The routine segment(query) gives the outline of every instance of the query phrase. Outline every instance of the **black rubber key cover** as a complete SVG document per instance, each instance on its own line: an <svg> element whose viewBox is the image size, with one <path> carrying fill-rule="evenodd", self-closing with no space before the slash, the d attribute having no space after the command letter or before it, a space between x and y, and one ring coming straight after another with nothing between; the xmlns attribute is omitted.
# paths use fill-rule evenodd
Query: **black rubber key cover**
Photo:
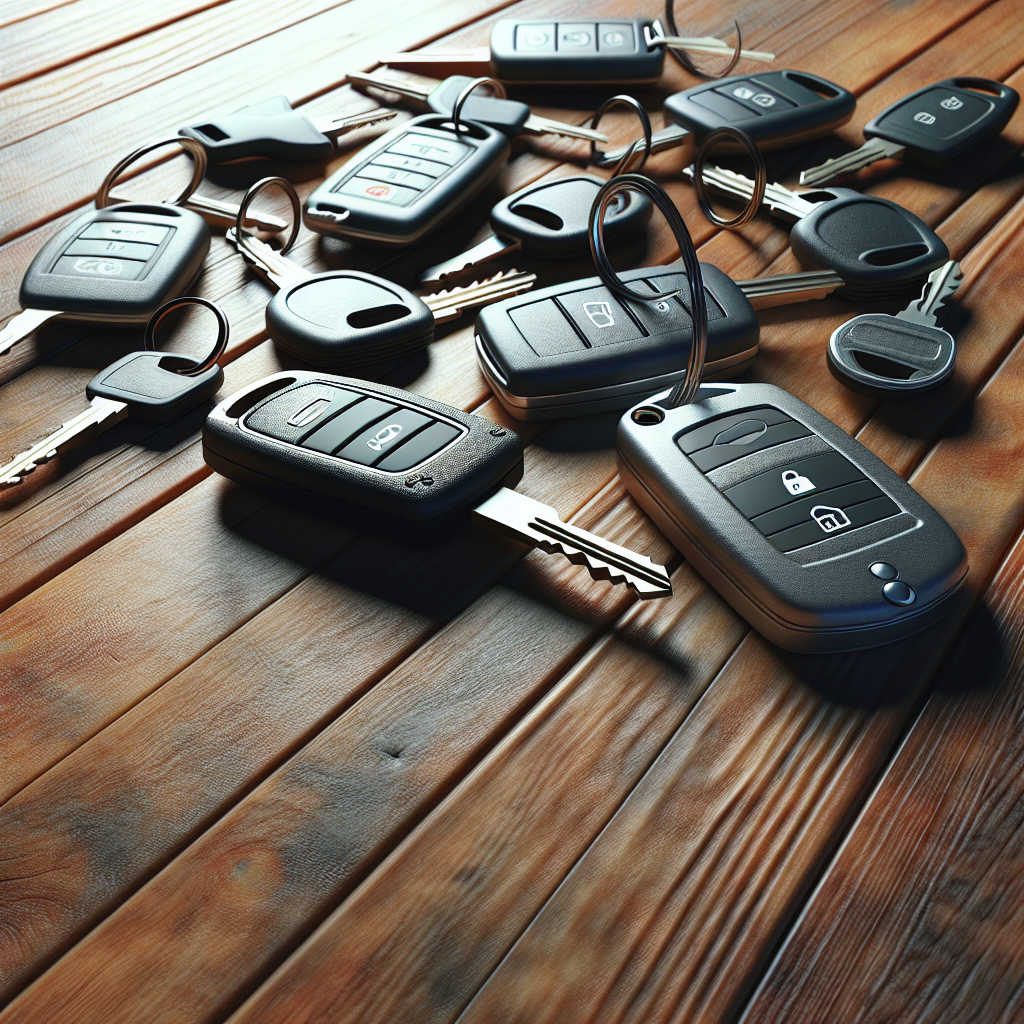
<svg viewBox="0 0 1024 1024"><path fill-rule="evenodd" d="M157 351L141 351L126 355L97 374L87 385L86 393L90 399L98 396L127 404L129 418L147 422L164 423L177 418L214 395L223 382L223 369L216 363L198 376L186 376L171 367L186 368L197 366L197 362L188 357Z"/></svg>

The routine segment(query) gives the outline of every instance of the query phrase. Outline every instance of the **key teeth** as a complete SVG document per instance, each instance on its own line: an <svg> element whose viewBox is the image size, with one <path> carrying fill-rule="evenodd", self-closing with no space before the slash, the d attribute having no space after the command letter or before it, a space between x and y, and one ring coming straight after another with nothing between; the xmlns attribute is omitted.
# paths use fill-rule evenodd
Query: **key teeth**
<svg viewBox="0 0 1024 1024"><path fill-rule="evenodd" d="M664 567L658 566L645 556L636 556L638 560L650 566L653 571L659 571L665 575L666 585L662 587L648 583L623 570L615 568L579 549L565 543L553 540L546 540L536 545L546 552L562 554L570 563L586 567L592 579L596 581L606 581L616 585L626 585L642 598L663 597L672 596L672 584Z"/></svg>

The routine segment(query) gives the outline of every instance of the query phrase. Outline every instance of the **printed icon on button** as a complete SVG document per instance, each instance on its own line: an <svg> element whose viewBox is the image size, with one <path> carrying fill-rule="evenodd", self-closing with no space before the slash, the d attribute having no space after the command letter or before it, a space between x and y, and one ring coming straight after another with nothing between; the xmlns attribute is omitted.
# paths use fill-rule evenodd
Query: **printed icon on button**
<svg viewBox="0 0 1024 1024"><path fill-rule="evenodd" d="M772 95L768 93L758 93L752 97L752 102L765 108L773 106L776 102L776 98Z"/></svg>
<svg viewBox="0 0 1024 1024"><path fill-rule="evenodd" d="M380 184L367 186L364 190L365 194L373 198L383 199L389 197L392 191L390 187Z"/></svg>
<svg viewBox="0 0 1024 1024"><path fill-rule="evenodd" d="M612 310L608 302L590 302L584 304L583 309L586 315L597 328L605 328L615 325L615 320Z"/></svg>
<svg viewBox="0 0 1024 1024"><path fill-rule="evenodd" d="M755 95L755 91L745 86L738 86L733 89L733 94L740 99L752 99Z"/></svg>
<svg viewBox="0 0 1024 1024"><path fill-rule="evenodd" d="M810 514L825 533L832 533L851 525L851 521L842 509L820 505L812 508Z"/></svg>
<svg viewBox="0 0 1024 1024"><path fill-rule="evenodd" d="M781 475L782 483L791 495L798 495L809 492L816 489L816 485L808 478L793 470L786 470Z"/></svg>
<svg viewBox="0 0 1024 1024"><path fill-rule="evenodd" d="M621 47L625 44L626 40L625 34L619 31L612 31L604 33L603 40L605 46L611 48Z"/></svg>
<svg viewBox="0 0 1024 1024"><path fill-rule="evenodd" d="M950 110L955 110L960 109L964 105L962 100L954 96L950 96L941 101L940 105L944 108Z"/></svg>
<svg viewBox="0 0 1024 1024"><path fill-rule="evenodd" d="M365 443L374 451L381 451L383 447L399 436L403 429L401 425L392 423L378 430L374 436Z"/></svg>
<svg viewBox="0 0 1024 1024"><path fill-rule="evenodd" d="M587 46L590 42L590 33L580 30L571 32L563 33L562 38L562 42L567 45Z"/></svg>
<svg viewBox="0 0 1024 1024"><path fill-rule="evenodd" d="M547 32L540 30L534 30L525 33L525 43L529 48L546 46L549 41L549 36Z"/></svg>
<svg viewBox="0 0 1024 1024"><path fill-rule="evenodd" d="M935 124L936 116L930 113L923 111L914 114L914 121L927 125Z"/></svg>
<svg viewBox="0 0 1024 1024"><path fill-rule="evenodd" d="M76 261L74 268L77 272L84 273L98 274L108 276L120 274L123 268L121 263L108 260L92 258L84 258Z"/></svg>

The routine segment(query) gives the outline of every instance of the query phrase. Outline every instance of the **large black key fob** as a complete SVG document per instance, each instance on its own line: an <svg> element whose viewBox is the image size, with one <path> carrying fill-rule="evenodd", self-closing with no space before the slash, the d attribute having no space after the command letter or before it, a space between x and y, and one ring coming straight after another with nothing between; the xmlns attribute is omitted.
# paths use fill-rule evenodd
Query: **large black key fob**
<svg viewBox="0 0 1024 1024"><path fill-rule="evenodd" d="M966 578L967 560L963 544L942 517L901 477L843 430L788 392L769 384L726 384L701 388L694 402L671 409L662 395L631 409L620 421L617 443L620 475L630 492L668 538L731 606L769 640L789 650L808 652L847 651L884 644L925 629L950 609L952 596Z"/></svg>
<svg viewBox="0 0 1024 1024"><path fill-rule="evenodd" d="M161 304L183 293L200 272L210 245L210 230L202 216L181 207L164 204L123 203L84 213L52 238L34 258L27 271L20 290L20 304L26 309L63 310L69 319L144 324Z"/></svg>
<svg viewBox="0 0 1024 1024"><path fill-rule="evenodd" d="M451 118L432 114L413 118L369 144L322 184L306 199L303 220L310 229L325 234L386 245L406 245L416 241L438 226L456 210L468 203L496 176L509 153L509 140L502 132L472 121L463 121L460 135L451 129Z"/></svg>
<svg viewBox="0 0 1024 1024"><path fill-rule="evenodd" d="M746 76L735 76L707 82L668 97L664 104L665 115L673 122L691 131L700 139L716 129L725 126L739 127L762 149L782 148L828 134L851 119L857 102L852 93L827 79L803 71L781 70Z"/></svg>
<svg viewBox="0 0 1024 1024"><path fill-rule="evenodd" d="M472 508L501 487L513 487L523 474L523 444L518 435L489 421L435 401L396 388L317 372L291 371L260 379L222 402L210 412L203 430L203 455L210 467L227 477L359 528L409 539L431 540L468 523Z"/></svg>
<svg viewBox="0 0 1024 1024"><path fill-rule="evenodd" d="M652 295L681 286L681 295L646 305L616 298L595 276L490 304L478 314L475 331L478 360L489 385L508 412L519 420L549 419L626 409L638 400L678 381L684 375L692 334L692 321L683 300L687 286L679 264L632 270L618 276L633 289L648 289ZM709 334L704 379L740 373L757 355L759 325L749 300L729 277L712 265L702 263L709 319Z"/></svg>

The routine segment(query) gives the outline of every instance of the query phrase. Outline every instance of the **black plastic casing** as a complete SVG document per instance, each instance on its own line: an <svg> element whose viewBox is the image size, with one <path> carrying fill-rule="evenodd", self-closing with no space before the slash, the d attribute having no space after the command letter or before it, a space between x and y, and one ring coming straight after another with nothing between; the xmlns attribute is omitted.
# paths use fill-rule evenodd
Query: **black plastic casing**
<svg viewBox="0 0 1024 1024"><path fill-rule="evenodd" d="M665 410L664 420L647 426L635 422L630 411L620 421L617 440L620 475L632 495L674 545L729 604L768 640L786 649L801 652L839 652L879 646L923 630L950 611L953 596L967 576L967 556L961 541L937 511L894 471L828 419L783 389L767 384L726 384L701 389L696 402L670 410L663 394L643 404ZM898 515L784 554L759 532L678 447L675 440L688 428L722 414L767 407L778 409L804 425L848 459L901 508ZM900 608L884 600L883 581L868 570L876 562L890 563L918 596L912 605ZM745 456L747 460L763 459L772 449Z"/></svg>
<svg viewBox="0 0 1024 1024"><path fill-rule="evenodd" d="M307 280L299 281L277 292L266 307L267 333L282 350L316 367L331 370L401 357L428 346L434 337L435 321L433 314L421 299L401 286L371 274L350 270L340 270L318 274Z"/></svg>
<svg viewBox="0 0 1024 1024"><path fill-rule="evenodd" d="M464 133L456 139L474 150L419 193L418 197L406 207L333 191L345 180L356 176L361 168L373 162L408 134L435 136L448 142L456 138L453 131L441 127L451 123L448 116L429 114L410 119L397 128L381 136L362 150L314 190L305 202L303 218L306 227L319 233L377 244L402 246L414 243L438 227L457 210L465 206L496 177L510 153L509 139L501 131L470 121L463 121Z"/></svg>
<svg viewBox="0 0 1024 1024"><path fill-rule="evenodd" d="M255 382L221 402L210 412L203 430L203 455L212 469L240 483L360 529L405 540L429 541L445 535L469 523L471 510L503 486L514 487L523 474L523 443L516 432L439 402L395 388L346 377L306 371L278 373ZM242 421L261 405L283 395L288 389L321 381L426 412L463 430L459 438L423 463L400 473L388 473L279 441L246 427Z"/></svg>
<svg viewBox="0 0 1024 1024"><path fill-rule="evenodd" d="M476 341L479 364L497 398L511 415L520 420L542 420L621 410L683 378L692 336L689 315L669 318L664 332L593 348L583 348L551 355L538 355L509 316L518 308L574 292L603 287L599 278L594 277L547 288L488 305L477 315ZM710 320L704 380L722 375L735 376L752 362L758 350L759 325L751 303L732 280L714 265L701 264L710 306L719 306ZM627 284L670 274L681 287L680 299L690 303L681 264L631 270L618 275ZM567 322L563 330L573 334L574 328ZM670 285L662 281L658 290L666 291ZM635 314L637 303L625 302ZM642 322L650 325L649 315Z"/></svg>
<svg viewBox="0 0 1024 1024"><path fill-rule="evenodd" d="M20 289L19 300L24 309L61 310L72 320L126 323L146 323L156 309L168 300L184 293L201 270L210 246L211 234L207 223L199 214L181 207L164 204L122 203L84 213L47 242L30 264ZM138 279L128 280L112 277L74 277L50 272L71 244L91 225L110 221L170 228Z"/></svg>
<svg viewBox="0 0 1024 1024"><path fill-rule="evenodd" d="M852 119L857 100L851 92L826 79L804 71L782 70L713 80L667 97L663 106L669 120L691 131L700 139L719 127L732 126L742 129L763 150L783 148L828 134ZM760 86L796 104L776 111L761 112L729 99L722 91L745 84ZM710 102L728 107L728 113L704 105ZM723 141L720 149L725 153L730 147ZM724 105L716 97L722 97L728 102ZM737 144L734 151L743 152Z"/></svg>
<svg viewBox="0 0 1024 1024"><path fill-rule="evenodd" d="M522 102L485 95L478 92L470 95L463 105L462 116L500 131L510 138L519 135L531 114L530 106ZM444 79L427 97L427 104L434 113L450 117L455 104L461 92L472 80L469 76L453 75Z"/></svg>

